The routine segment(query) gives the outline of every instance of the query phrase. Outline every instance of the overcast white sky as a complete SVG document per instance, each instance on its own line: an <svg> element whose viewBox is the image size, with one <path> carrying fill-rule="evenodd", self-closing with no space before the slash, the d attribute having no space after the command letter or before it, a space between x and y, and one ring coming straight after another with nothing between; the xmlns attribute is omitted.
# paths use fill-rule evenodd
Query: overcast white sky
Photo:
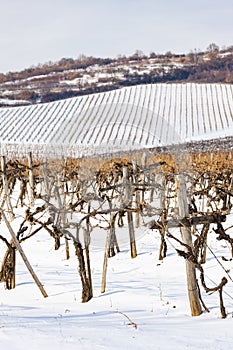
<svg viewBox="0 0 233 350"><path fill-rule="evenodd" d="M147 54L153 51L157 53L163 53L170 51L177 53L184 53L196 49L205 50L212 41L221 47L233 45L233 0L37 0L0 0L1 19L0 24L0 72L4 72L20 70L31 66L50 61L56 61L64 57L76 58L81 54L91 55L101 57L115 57L120 54L128 55L140 50Z"/></svg>

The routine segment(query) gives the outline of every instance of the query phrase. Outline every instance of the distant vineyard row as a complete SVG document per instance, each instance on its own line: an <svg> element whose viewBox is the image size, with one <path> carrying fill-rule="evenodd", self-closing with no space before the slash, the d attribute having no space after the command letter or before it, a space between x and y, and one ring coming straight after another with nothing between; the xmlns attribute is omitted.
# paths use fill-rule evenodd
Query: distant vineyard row
<svg viewBox="0 0 233 350"><path fill-rule="evenodd" d="M233 86L226 84L151 84L124 88L108 92L77 97L60 101L23 107L5 108L0 108L0 140L2 148L12 145L34 145L43 147L48 145L56 147L62 146L75 152L89 153L136 149L182 144L186 142L199 141L222 138L233 135Z"/></svg>

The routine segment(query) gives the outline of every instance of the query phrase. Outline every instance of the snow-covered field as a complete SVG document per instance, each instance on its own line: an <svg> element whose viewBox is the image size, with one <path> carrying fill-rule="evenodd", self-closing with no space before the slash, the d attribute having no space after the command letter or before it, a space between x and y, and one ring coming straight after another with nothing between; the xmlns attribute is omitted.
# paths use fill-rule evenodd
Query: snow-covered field
<svg viewBox="0 0 233 350"><path fill-rule="evenodd" d="M208 295L201 289L203 299L210 311L197 317L191 317L186 285L185 261L177 255L174 241L167 239L168 249L167 257L162 262L158 260L160 240L159 233L143 227L137 235L137 248L138 256L134 259L130 258L129 244L123 236L119 239L121 252L108 260L107 286L105 294L100 294L106 230L95 232L90 247L90 252L94 297L87 303L81 303L81 284L78 269L78 261L71 243L70 247L71 257L67 261L65 257L65 245L64 240L59 250L54 251L54 241L45 231L41 231L21 244L33 268L48 294L44 299L17 252L16 281L16 289L6 291L2 282L0 286L0 339L1 349L20 350L28 349L32 350L113 349L181 349L219 350L232 349L233 337L232 327L233 307L233 283L231 253L227 243L216 240L216 234L212 231L208 239L208 259L204 267L207 286L211 288L219 284L224 275L228 280L223 296L227 314L226 320L221 318L218 292ZM47 147L55 144L73 146L79 141L88 149L124 146L127 150L127 144L145 146L165 145L173 143L227 136L233 136L233 91L231 85L187 84L161 84L133 87L46 104L27 107L5 108L0 110L1 134L0 133L1 151L4 151L4 144L13 143L17 145L43 144ZM233 233L233 212L223 225L231 237ZM10 238L6 227L1 220L0 235ZM6 245L0 240L0 265L3 259ZM173 233L179 236L179 230ZM228 261L222 260L223 255Z"/></svg>
<svg viewBox="0 0 233 350"><path fill-rule="evenodd" d="M41 145L50 146L63 146L69 150L76 149L76 155L80 157L80 152L89 153L98 152L99 147L107 147L111 150L126 150L130 149L161 146L200 140L212 139L221 137L232 136L233 132L233 90L232 85L222 84L158 84L133 86L107 92L77 97L60 101L23 107L5 108L0 108L0 142L2 148L9 144L35 146Z"/></svg>
<svg viewBox="0 0 233 350"><path fill-rule="evenodd" d="M221 318L218 292L211 295L202 292L202 296L210 312L191 318L186 288L185 264L183 258L178 257L172 241L168 239L168 254L162 263L158 260L159 236L158 232L145 229L138 236L137 244L138 256L132 260L125 240L120 240L121 252L109 259L106 292L101 295L100 290L104 248L104 238L97 244L91 244L91 262L94 292L94 298L87 303L81 303L81 285L78 272L78 263L72 245L70 245L71 258L66 261L64 241L58 252L54 250L54 241L43 231L21 244L49 297L44 299L20 257L17 253L16 286L15 290L4 290L4 285L0 284L0 339L1 349L8 348L12 350L31 349L31 350L70 349L189 349L211 350L232 349L233 335L232 329L233 303L233 284L228 275L219 263L220 261L231 276L233 261L222 261L220 257L230 258L230 248L224 243L216 241L213 232L209 238L208 262L204 265L206 276L206 281L209 288L219 284L223 276L228 277L228 283L224 289L224 303L228 315L226 319ZM233 218L230 214L224 226L228 227L233 223ZM1 259L6 247L1 243ZM6 234L6 228L1 224L1 232ZM227 233L232 233L232 227ZM215 254L219 261L214 256L211 251Z"/></svg>

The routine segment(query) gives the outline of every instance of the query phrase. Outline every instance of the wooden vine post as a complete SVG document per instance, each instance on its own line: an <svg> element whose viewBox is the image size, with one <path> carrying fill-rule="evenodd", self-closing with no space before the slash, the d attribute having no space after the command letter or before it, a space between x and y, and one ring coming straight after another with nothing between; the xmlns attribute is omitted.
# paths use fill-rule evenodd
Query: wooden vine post
<svg viewBox="0 0 233 350"><path fill-rule="evenodd" d="M138 228L140 227L140 217L139 213L140 199L140 191L136 190L135 191L135 205L137 212L136 210L135 217L135 227ZM137 163L134 159L132 162L133 168L133 174L134 182L137 183L138 179L138 174Z"/></svg>
<svg viewBox="0 0 233 350"><path fill-rule="evenodd" d="M89 284L90 296L91 299L93 296L92 278L91 273L91 267L90 262L89 249L91 237L90 220L89 215L86 220L86 228L84 231L84 241L86 258L87 272L87 276ZM91 209L90 207L90 203L88 206L88 212L89 214Z"/></svg>
<svg viewBox="0 0 233 350"><path fill-rule="evenodd" d="M145 151L142 156L142 169L145 169L146 167L147 159L147 155ZM141 203L143 203L145 199L144 196L145 198L145 187L143 186L141 193ZM145 184L146 177L144 172L142 172L141 178L142 184Z"/></svg>
<svg viewBox="0 0 233 350"><path fill-rule="evenodd" d="M115 222L114 217L112 212L111 214L112 207L112 203L109 199L110 218L109 223L109 228L107 234L106 240L104 257L103 268L102 276L101 289L101 293L105 293L106 287L106 282L107 270L108 258L111 256L115 256L110 254L111 249L111 245L113 250L114 250L115 245L116 241L115 228ZM119 248L117 243L117 250L119 253Z"/></svg>
<svg viewBox="0 0 233 350"><path fill-rule="evenodd" d="M197 282L195 265L190 261L186 258L186 269L187 281L188 293L191 311L192 316L199 316L202 312ZM177 195L179 212L179 216L180 220L188 217L189 213L187 198L187 193L185 180L184 175L180 174L176 177L178 191ZM191 249L185 247L185 252L189 254L189 250L193 251L193 245L192 240L191 231L189 226L181 226L181 232L183 243Z"/></svg>
<svg viewBox="0 0 233 350"><path fill-rule="evenodd" d="M161 236L161 240L159 254L159 260L163 260L166 256L167 247L165 237L166 232L164 223L167 218L166 201L165 191L166 187L166 181L164 176L162 174L161 180L160 199L160 207L162 211L161 218L161 220L162 224L160 229L159 227L159 231Z"/></svg>
<svg viewBox="0 0 233 350"><path fill-rule="evenodd" d="M28 190L29 196L29 200L30 206L33 206L34 204L34 181L33 170L32 153L30 152L28 156L28 166L29 182L29 186Z"/></svg>
<svg viewBox="0 0 233 350"><path fill-rule="evenodd" d="M129 232L130 241L131 253L131 258L135 258L137 255L136 243L135 236L134 226L133 219L133 214L131 210L130 212L130 208L127 211L127 217ZM132 196L130 183L129 178L128 168L127 167L123 167L123 179L125 187L125 202L127 206L131 208L132 202Z"/></svg>
<svg viewBox="0 0 233 350"><path fill-rule="evenodd" d="M106 280L107 272L108 256L110 245L111 234L111 230L108 230L106 240L105 251L104 255L103 270L102 274L101 289L101 293L105 293L106 289Z"/></svg>

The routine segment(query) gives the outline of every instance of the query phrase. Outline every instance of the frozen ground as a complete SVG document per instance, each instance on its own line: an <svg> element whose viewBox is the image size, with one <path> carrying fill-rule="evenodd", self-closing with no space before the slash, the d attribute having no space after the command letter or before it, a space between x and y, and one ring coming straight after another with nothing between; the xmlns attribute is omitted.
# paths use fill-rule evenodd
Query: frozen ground
<svg viewBox="0 0 233 350"><path fill-rule="evenodd" d="M1 349L20 350L80 349L85 350L97 349L101 350L108 349L192 349L211 350L232 349L233 337L232 327L233 321L233 283L210 251L208 251L208 260L205 266L207 284L211 287L219 283L224 275L228 278L228 283L224 290L224 302L228 315L226 319L221 318L218 292L208 296L203 290L203 298L210 311L198 317L191 317L186 289L185 265L183 259L177 256L171 240L168 241L168 257L162 262L158 262L159 234L155 231L146 231L137 241L138 257L132 260L127 245L123 245L119 254L109 260L106 294L100 294L100 288L103 258L103 248L99 245L91 248L91 259L94 294L93 298L89 303L81 304L81 286L77 268L78 264L72 245L70 245L71 257L69 261L65 259L65 244L56 252L53 241L44 231L21 244L33 267L49 296L44 298L26 269L21 257L17 254L17 264L16 289L8 291L4 289L4 285L0 284L0 339ZM209 246L224 265L224 269L232 270L232 261L223 262L220 257L230 258L230 249L225 243L215 241L213 232L209 238ZM5 248L1 241L0 250L2 260ZM232 220L231 215L225 225L230 227Z"/></svg>

